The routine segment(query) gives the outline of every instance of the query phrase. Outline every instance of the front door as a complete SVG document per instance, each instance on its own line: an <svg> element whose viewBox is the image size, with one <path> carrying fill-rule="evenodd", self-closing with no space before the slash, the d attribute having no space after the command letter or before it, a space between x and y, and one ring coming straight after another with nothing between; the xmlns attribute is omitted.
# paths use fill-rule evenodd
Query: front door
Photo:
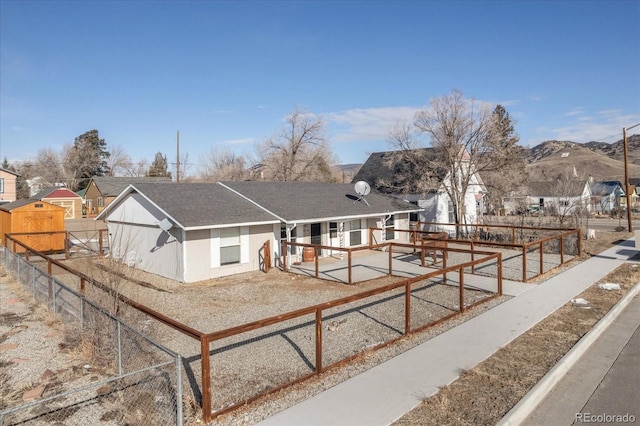
<svg viewBox="0 0 640 426"><path fill-rule="evenodd" d="M322 230L321 223L313 223L310 227L311 231L310 240L311 244L321 245L322 243ZM319 252L319 255L321 255L321 252Z"/></svg>

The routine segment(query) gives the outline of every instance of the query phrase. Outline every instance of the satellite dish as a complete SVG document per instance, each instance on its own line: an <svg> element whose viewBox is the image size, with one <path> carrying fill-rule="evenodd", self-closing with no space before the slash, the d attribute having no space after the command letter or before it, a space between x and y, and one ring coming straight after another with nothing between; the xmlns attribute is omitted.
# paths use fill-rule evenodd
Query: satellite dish
<svg viewBox="0 0 640 426"><path fill-rule="evenodd" d="M173 226L172 222L167 218L164 218L163 220L158 223L158 225L164 232L168 232Z"/></svg>
<svg viewBox="0 0 640 426"><path fill-rule="evenodd" d="M368 202L363 198L370 193L370 186L367 182L363 181L357 181L354 187L355 191L359 196L359 197L354 203L361 200L362 201L368 206L369 206Z"/></svg>
<svg viewBox="0 0 640 426"><path fill-rule="evenodd" d="M354 187L357 194L361 197L368 195L370 192L370 186L367 182L363 181L360 181L356 182L355 187Z"/></svg>

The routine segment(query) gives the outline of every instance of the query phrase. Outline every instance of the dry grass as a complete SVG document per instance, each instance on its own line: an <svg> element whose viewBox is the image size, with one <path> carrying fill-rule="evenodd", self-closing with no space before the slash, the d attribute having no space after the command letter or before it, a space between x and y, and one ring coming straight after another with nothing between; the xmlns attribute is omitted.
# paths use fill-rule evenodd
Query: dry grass
<svg viewBox="0 0 640 426"><path fill-rule="evenodd" d="M471 370L463 372L458 379L427 399L419 406L393 424L402 426L454 424L459 425L493 425L503 417L578 341L584 335L617 303L628 290L640 281L640 267L634 264L624 264L578 296L589 301L590 309L579 308L569 303L562 307L522 335ZM608 248L619 239L628 238L629 234L612 233L599 233L599 239L586 242L585 256L595 255ZM603 282L613 282L621 285L622 291L604 291L596 285Z"/></svg>

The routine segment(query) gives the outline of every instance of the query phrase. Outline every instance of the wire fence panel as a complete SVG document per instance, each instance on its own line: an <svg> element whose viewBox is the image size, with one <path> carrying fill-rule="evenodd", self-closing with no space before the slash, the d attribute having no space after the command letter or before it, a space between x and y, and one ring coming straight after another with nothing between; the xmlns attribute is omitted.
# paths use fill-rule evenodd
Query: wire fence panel
<svg viewBox="0 0 640 426"><path fill-rule="evenodd" d="M314 315L309 314L262 327L258 329L210 342L210 357L212 400L212 410L215 412L258 395L283 386L314 373L316 366Z"/></svg>
<svg viewBox="0 0 640 426"><path fill-rule="evenodd" d="M323 310L322 331L323 340L322 362L325 367L354 356L361 352L391 340L398 338L404 334L405 287L398 288L381 294L368 297L346 304Z"/></svg>
<svg viewBox="0 0 640 426"><path fill-rule="evenodd" d="M36 301L45 305L65 323L64 346L79 353L87 366L107 378L103 381L62 392L59 386L47 387L40 400L0 411L0 425L11 424L66 424L145 425L150 424L171 425L183 423L182 361L180 356L148 338L78 292L46 273L46 263L34 256L34 265L19 256L0 246L0 261Z"/></svg>
<svg viewBox="0 0 640 426"><path fill-rule="evenodd" d="M453 313L453 306L442 305L439 297L435 297L437 292L447 291L451 291L453 287L444 285L444 280L442 276L438 276L416 282L411 285L410 316L411 314L411 329L415 329L423 327L444 317Z"/></svg>
<svg viewBox="0 0 640 426"><path fill-rule="evenodd" d="M89 384L76 389L43 398L39 400L8 409L0 412L0 424L7 425L27 424L36 426L57 424L82 425L173 425L180 424L178 407L180 398L180 386L176 381L176 362L167 362L153 367L116 378Z"/></svg>

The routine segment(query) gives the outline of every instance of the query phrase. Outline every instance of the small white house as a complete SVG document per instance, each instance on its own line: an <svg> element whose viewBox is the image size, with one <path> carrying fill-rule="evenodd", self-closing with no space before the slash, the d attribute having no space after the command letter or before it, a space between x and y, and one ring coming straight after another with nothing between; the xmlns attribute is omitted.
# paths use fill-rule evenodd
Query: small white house
<svg viewBox="0 0 640 426"><path fill-rule="evenodd" d="M378 231L373 235L376 240L392 239L409 241L409 234L394 232L394 228L409 229L409 214L420 210L415 205L379 194L367 195L364 203L355 193L353 185L298 182L226 182L222 183L145 183L130 185L96 217L107 223L112 255L137 268L182 282L192 282L244 272L259 270L265 257L264 248L268 240L273 265L280 261L281 240L337 247L353 247L368 244L368 227L387 227L384 232ZM293 247L291 255L301 255L302 250ZM321 256L331 256L331 250L323 250Z"/></svg>

